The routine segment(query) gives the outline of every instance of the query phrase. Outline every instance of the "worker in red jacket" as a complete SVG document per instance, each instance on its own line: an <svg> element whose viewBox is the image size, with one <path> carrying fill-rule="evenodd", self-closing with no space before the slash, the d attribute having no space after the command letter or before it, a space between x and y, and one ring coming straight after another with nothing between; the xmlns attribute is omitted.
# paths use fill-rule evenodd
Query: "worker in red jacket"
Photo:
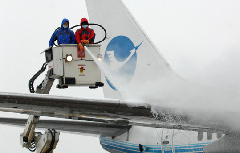
<svg viewBox="0 0 240 153"><path fill-rule="evenodd" d="M80 50L84 50L83 46L81 45L84 44L93 44L94 42L95 35L94 30L89 28L89 24L87 19L86 18L82 18L81 21L80 26L81 24L81 28L76 31L75 36L77 43L79 44Z"/></svg>

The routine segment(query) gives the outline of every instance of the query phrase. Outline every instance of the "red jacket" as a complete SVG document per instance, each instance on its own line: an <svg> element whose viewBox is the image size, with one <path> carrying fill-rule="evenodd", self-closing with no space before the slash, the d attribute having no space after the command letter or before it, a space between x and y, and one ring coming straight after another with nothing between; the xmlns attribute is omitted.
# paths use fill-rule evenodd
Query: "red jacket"
<svg viewBox="0 0 240 153"><path fill-rule="evenodd" d="M81 40L89 40L89 43L92 44L94 43L95 34L93 29L91 29L88 27L85 29L81 27L81 28L76 31L75 36L77 43L81 43ZM82 18L81 21L81 25L83 21L84 23L85 21L87 22L89 21L85 18Z"/></svg>

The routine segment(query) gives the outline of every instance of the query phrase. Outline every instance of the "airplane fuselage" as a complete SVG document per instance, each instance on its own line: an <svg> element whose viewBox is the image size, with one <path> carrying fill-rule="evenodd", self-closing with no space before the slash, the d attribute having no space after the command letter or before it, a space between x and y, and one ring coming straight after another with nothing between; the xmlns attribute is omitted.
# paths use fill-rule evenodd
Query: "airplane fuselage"
<svg viewBox="0 0 240 153"><path fill-rule="evenodd" d="M187 131L172 129L154 128L133 126L128 132L120 136L116 137L108 137L100 136L100 142L103 148L108 151L112 153L137 153L141 152L148 153L146 152L165 153L203 153L203 147L218 139L215 137L215 134L211 140L207 140L207 136L205 134L202 141L198 141L198 133L194 131Z"/></svg>

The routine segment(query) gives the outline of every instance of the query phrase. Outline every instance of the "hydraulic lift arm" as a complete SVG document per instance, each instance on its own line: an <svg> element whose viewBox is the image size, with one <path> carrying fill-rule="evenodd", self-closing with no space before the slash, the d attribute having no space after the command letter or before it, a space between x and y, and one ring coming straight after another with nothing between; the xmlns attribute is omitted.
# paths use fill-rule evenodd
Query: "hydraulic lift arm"
<svg viewBox="0 0 240 153"><path fill-rule="evenodd" d="M38 153L52 153L56 146L59 140L59 138L60 132L57 131L53 129L50 129L46 130L44 134L43 134L39 132L35 132L35 129L37 124L39 120L39 116L30 115L25 125L25 127L24 131L20 136L20 140L22 147L28 148L29 150L33 152L35 151Z"/></svg>
<svg viewBox="0 0 240 153"><path fill-rule="evenodd" d="M25 122L25 127L24 132L20 135L21 139L20 138L22 146L28 148L33 148L33 146L31 145L33 141L34 137L35 131L36 126L39 119L39 116L30 115L26 123Z"/></svg>
<svg viewBox="0 0 240 153"><path fill-rule="evenodd" d="M57 142L58 144L60 132L55 130L56 129L50 129L46 130L44 134L43 134L39 132L35 132L35 129L39 120L40 116L30 115L29 116L29 117L26 123L25 122L25 127L24 131L20 136L20 140L22 147L28 148L31 152L37 151L35 152L40 153L53 153L53 150L56 148ZM46 76L43 82L38 86L36 92L34 93L43 94L49 94L49 92L53 84L54 80L54 79L49 78L46 74ZM44 64L42 68L38 73L42 70L44 66L47 67ZM38 75L40 74L35 74Z"/></svg>

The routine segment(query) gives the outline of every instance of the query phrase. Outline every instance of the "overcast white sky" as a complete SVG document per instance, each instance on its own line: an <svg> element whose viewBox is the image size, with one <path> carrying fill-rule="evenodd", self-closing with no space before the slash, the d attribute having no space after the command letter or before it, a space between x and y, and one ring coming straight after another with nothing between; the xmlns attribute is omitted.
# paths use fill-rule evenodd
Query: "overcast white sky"
<svg viewBox="0 0 240 153"><path fill-rule="evenodd" d="M123 0L140 24L159 49L162 54L170 64L174 70L184 78L196 82L206 84L210 86L218 86L239 89L240 85L239 60L240 52L240 1L238 0L138 0ZM44 57L39 53L48 47L48 42L55 28L59 26L63 18L68 18L71 25L79 24L80 19L87 16L86 6L83 0L71 0L67 1L59 0L43 0L39 1L29 0L0 0L0 18L1 22L0 27L0 51L1 55L0 68L1 72L0 87L0 92L14 92L29 93L28 88L28 81L32 76L41 66L44 61ZM70 152L75 153L79 152L90 153L96 152L104 153L105 151L101 148L98 138L71 134L61 133L60 141L55 152L60 153ZM0 144L1 150L5 153L10 153L14 152L23 153L28 151L20 147L19 138L19 134L24 130L21 128L0 125ZM75 88L62 91L53 88L51 94L81 97L103 98L102 90L88 90L88 88ZM21 116L19 115L5 113L0 113L0 116ZM39 79L36 84L43 80Z"/></svg>

